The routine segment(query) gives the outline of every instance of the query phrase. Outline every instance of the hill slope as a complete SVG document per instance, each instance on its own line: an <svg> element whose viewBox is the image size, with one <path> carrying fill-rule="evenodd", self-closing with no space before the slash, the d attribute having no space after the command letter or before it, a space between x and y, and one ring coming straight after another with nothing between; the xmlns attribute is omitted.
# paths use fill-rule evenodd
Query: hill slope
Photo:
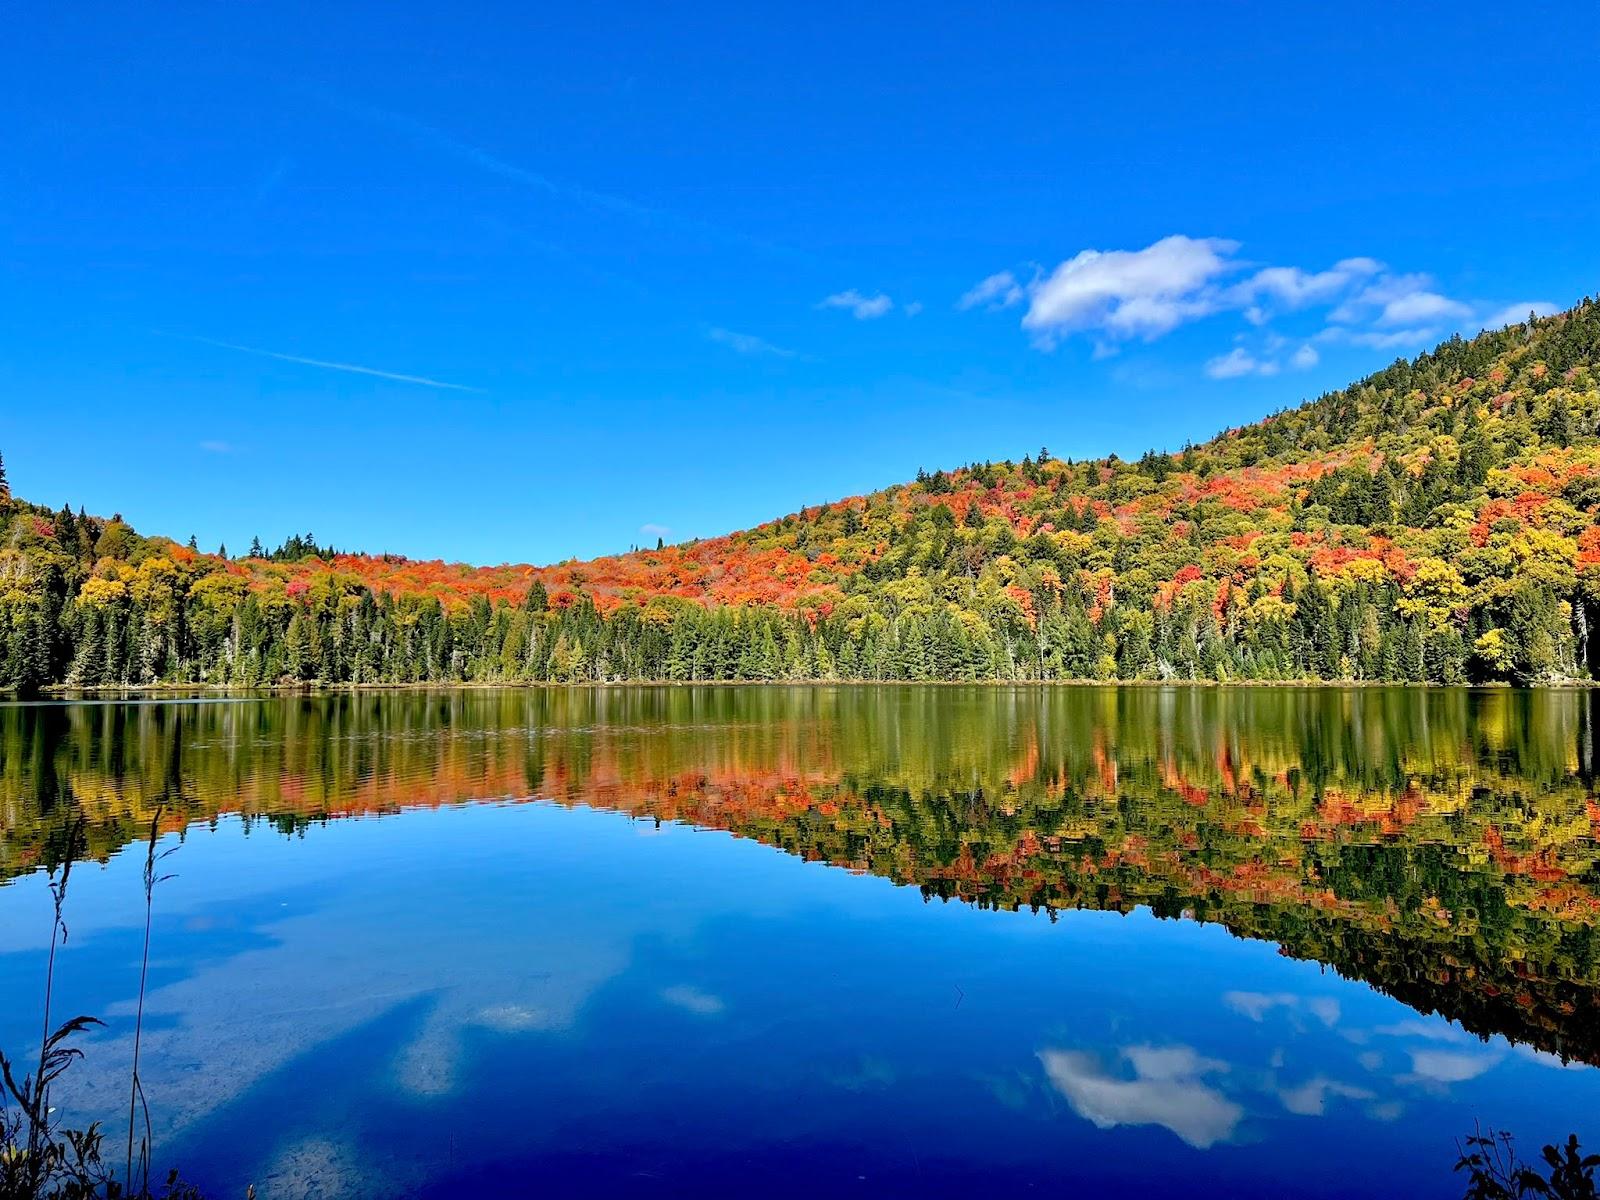
<svg viewBox="0 0 1600 1200"><path fill-rule="evenodd" d="M0 487L0 686L111 685L182 681L224 684L647 679L998 679L1149 678L1551 681L1592 677L1600 655L1593 624L1600 618L1600 304L1586 301L1569 312L1446 344L1342 390L1179 452L1075 463L1047 456L964 468L802 512L726 537L561 566L476 568L358 555L325 555L297 538L272 557L228 559L138 535L124 523L28 505Z"/></svg>

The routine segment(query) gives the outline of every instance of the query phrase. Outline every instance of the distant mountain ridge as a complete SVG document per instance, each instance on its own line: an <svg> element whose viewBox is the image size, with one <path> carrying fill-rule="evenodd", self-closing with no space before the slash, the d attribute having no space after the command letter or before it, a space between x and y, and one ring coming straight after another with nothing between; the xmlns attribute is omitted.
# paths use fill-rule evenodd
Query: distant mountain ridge
<svg viewBox="0 0 1600 1200"><path fill-rule="evenodd" d="M1595 677L1600 606L1600 305L1588 299L1566 312L1447 343L1341 390L1179 451L1074 463L1047 454L920 475L915 482L813 508L728 536L554 566L469 567L322 551L311 539L295 539L276 557L221 558L66 508L56 512L12 498L0 480L0 686L18 689L187 682L212 684L844 679L881 680L1245 679L1543 683Z"/></svg>

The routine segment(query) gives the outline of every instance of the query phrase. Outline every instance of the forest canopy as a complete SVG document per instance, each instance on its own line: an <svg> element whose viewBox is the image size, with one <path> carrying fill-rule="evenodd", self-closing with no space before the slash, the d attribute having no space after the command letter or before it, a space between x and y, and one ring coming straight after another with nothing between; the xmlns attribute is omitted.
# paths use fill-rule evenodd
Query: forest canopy
<svg viewBox="0 0 1600 1200"><path fill-rule="evenodd" d="M1075 462L1041 451L1010 461L920 472L914 482L803 510L741 533L576 563L478 568L337 551L307 534L235 557L136 532L125 521L13 498L0 468L0 686L14 690L177 683L228 685L665 680L1311 680L1547 683L1595 677L1600 606L1600 397L1596 373L1600 304L1587 300L1568 312L1445 343L1345 388L1179 451Z"/></svg>

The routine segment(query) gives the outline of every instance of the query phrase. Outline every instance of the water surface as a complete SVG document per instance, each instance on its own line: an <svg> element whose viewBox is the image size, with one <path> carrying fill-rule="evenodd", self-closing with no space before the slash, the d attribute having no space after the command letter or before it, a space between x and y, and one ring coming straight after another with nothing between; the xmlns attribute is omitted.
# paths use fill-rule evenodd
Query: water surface
<svg viewBox="0 0 1600 1200"><path fill-rule="evenodd" d="M37 1035L53 835L81 813L93 862L73 873L56 1011L104 1016L62 1107L112 1121L125 1104L143 917L140 875L152 819L176 876L157 888L144 1066L161 1163L176 1163L213 1195L460 1195L506 1181L545 1194L977 1195L1076 1188L1205 1196L1459 1196L1452 1141L1479 1120L1517 1132L1528 1150L1573 1131L1600 1146L1600 806L1595 793L1597 706L1588 692L812 687L477 691L0 706L0 1045L18 1049Z"/></svg>

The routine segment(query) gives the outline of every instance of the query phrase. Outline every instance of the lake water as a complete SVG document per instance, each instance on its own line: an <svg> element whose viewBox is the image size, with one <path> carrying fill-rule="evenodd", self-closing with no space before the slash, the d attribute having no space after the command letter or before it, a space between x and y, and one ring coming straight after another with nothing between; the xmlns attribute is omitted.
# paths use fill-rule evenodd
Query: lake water
<svg viewBox="0 0 1600 1200"><path fill-rule="evenodd" d="M104 1017L59 1099L64 1111L122 1127L144 920L142 867L156 809L169 879L156 886L143 1055L159 1165L175 1164L213 1196L423 1195L907 1195L1460 1196L1454 1142L1478 1121L1514 1132L1525 1154L1572 1131L1600 1146L1600 809L1595 785L1600 706L1588 692L809 687L479 691L0 705L0 1048L36 1046L49 917L49 840L80 812L93 858L72 873L54 1011Z"/></svg>

